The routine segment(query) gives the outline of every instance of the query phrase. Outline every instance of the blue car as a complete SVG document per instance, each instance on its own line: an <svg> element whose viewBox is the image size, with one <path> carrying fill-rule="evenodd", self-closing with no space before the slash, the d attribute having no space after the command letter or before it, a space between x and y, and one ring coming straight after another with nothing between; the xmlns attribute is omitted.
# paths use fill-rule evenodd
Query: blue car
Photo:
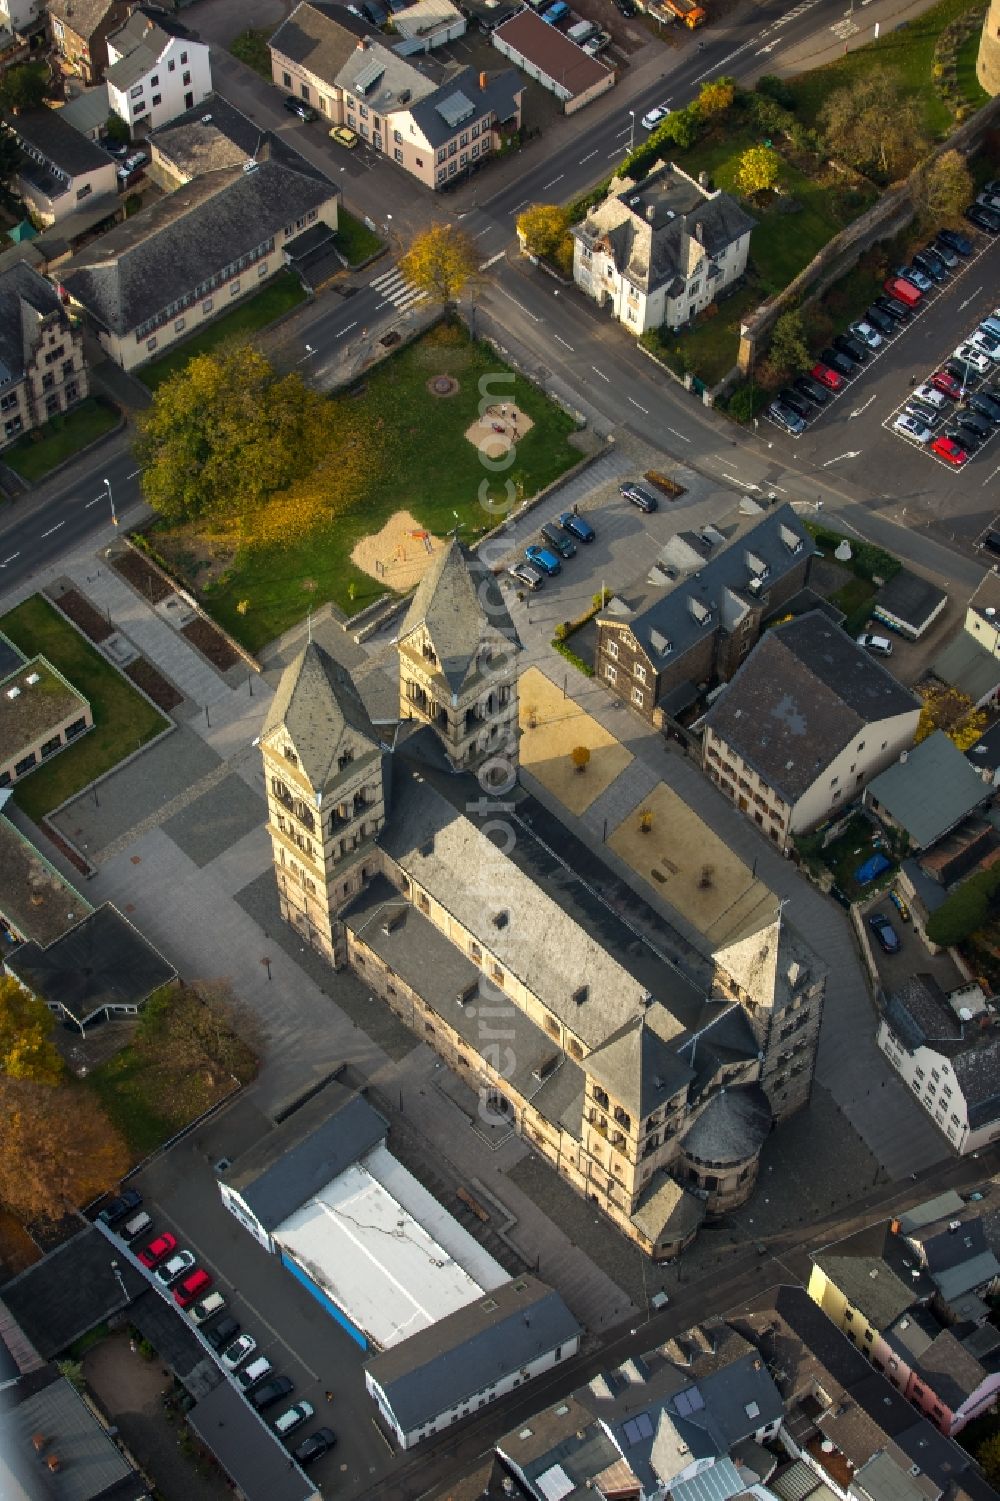
<svg viewBox="0 0 1000 1501"><path fill-rule="evenodd" d="M586 544L593 542L597 534L587 521L574 512L569 511L559 515L558 520L559 525L578 540Z"/></svg>
<svg viewBox="0 0 1000 1501"><path fill-rule="evenodd" d="M525 550L525 556L527 561L534 566L544 571L547 575L553 576L561 572L561 563L554 553L544 547L537 545L530 545Z"/></svg>
<svg viewBox="0 0 1000 1501"><path fill-rule="evenodd" d="M880 913L875 913L868 918L868 923L883 950L888 954L897 954L901 948L900 940L888 919Z"/></svg>

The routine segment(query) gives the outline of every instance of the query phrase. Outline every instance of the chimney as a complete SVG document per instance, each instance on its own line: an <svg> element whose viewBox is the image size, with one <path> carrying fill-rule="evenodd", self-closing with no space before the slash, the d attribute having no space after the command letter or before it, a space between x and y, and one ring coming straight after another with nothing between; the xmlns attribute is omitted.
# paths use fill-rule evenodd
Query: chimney
<svg viewBox="0 0 1000 1501"><path fill-rule="evenodd" d="M358 39L356 50L363 51L368 48L368 40L365 36Z"/></svg>
<svg viewBox="0 0 1000 1501"><path fill-rule="evenodd" d="M486 71L481 71L479 75L479 85L480 91L485 91L488 85L488 75Z"/></svg>
<svg viewBox="0 0 1000 1501"><path fill-rule="evenodd" d="M655 221L656 213L656 206L652 202L646 205L645 212L647 221L652 224Z"/></svg>
<svg viewBox="0 0 1000 1501"><path fill-rule="evenodd" d="M702 222L696 222L694 229L695 237L700 244L704 245L704 232Z"/></svg>
<svg viewBox="0 0 1000 1501"><path fill-rule="evenodd" d="M47 1457L46 1462L49 1472L56 1473L61 1469L61 1462L58 1454L52 1453Z"/></svg>
<svg viewBox="0 0 1000 1501"><path fill-rule="evenodd" d="M48 1442L47 1436L42 1432L35 1432L32 1436L32 1443L36 1453L40 1454L44 1449Z"/></svg>

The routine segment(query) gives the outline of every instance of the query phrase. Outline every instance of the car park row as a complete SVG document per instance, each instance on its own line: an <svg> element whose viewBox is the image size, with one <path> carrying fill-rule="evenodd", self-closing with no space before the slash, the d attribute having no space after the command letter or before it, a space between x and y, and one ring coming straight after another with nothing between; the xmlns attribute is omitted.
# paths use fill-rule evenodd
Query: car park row
<svg viewBox="0 0 1000 1501"><path fill-rule="evenodd" d="M575 556L578 542L589 544L595 540L596 534L589 522L573 510L559 515L555 520L543 523L539 529L540 541L526 545L523 556L507 566L507 575L515 583L533 591L540 589L546 577L553 577L561 572L563 562ZM632 480L619 484L619 494L646 515L658 510L658 498L648 488Z"/></svg>
<svg viewBox="0 0 1000 1501"><path fill-rule="evenodd" d="M946 360L922 382L886 418L883 426L949 467L962 468L974 454L989 443L1000 425L1000 307L980 322Z"/></svg>

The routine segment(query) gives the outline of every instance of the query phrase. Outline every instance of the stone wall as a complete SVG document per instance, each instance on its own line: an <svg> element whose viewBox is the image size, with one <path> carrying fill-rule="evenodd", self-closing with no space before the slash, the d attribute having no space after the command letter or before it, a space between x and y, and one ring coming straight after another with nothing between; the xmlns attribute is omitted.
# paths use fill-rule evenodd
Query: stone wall
<svg viewBox="0 0 1000 1501"><path fill-rule="evenodd" d="M1000 0L993 0L985 18L977 63L977 77L982 87L993 97L1000 95Z"/></svg>

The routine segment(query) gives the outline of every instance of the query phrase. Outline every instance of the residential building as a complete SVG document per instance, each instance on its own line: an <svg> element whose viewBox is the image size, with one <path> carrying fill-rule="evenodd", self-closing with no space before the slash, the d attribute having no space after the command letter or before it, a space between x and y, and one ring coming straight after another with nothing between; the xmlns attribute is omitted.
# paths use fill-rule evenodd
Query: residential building
<svg viewBox="0 0 1000 1501"><path fill-rule="evenodd" d="M875 1367L945 1435L954 1435L995 1401L1000 1387L1000 1333L987 1322L988 1305L979 1297L980 1319L966 1317L969 1294L988 1291L1000 1275L1000 1264L986 1245L979 1213L951 1190L916 1213L916 1224L893 1220L872 1225L815 1253L808 1288L810 1296ZM925 1222L922 1210L937 1217Z"/></svg>
<svg viewBox="0 0 1000 1501"><path fill-rule="evenodd" d="M205 100L212 92L209 46L194 39L163 10L157 9L155 13L140 8L134 11L122 27L109 36L106 80L111 108L134 132L144 133L167 122Z"/></svg>
<svg viewBox="0 0 1000 1501"><path fill-rule="evenodd" d="M406 55L425 53L456 40L466 33L467 19L451 0L416 0L412 4L394 14L393 22L395 30L403 40Z"/></svg>
<svg viewBox="0 0 1000 1501"><path fill-rule="evenodd" d="M942 730L937 730L911 749L901 752L897 760L867 785L863 801L885 827L905 836L912 850L925 850L953 831L969 816L993 802L994 790Z"/></svg>
<svg viewBox="0 0 1000 1501"><path fill-rule="evenodd" d="M69 409L88 394L89 378L84 356L82 332L77 322L69 317L52 285L26 262L18 261L0 272L0 447L14 441L22 433L41 426L52 417ZM6 785L0 765L0 787ZM0 654L0 671L5 661Z"/></svg>
<svg viewBox="0 0 1000 1501"><path fill-rule="evenodd" d="M949 597L947 591L902 567L895 575L879 588L871 613L875 618L911 641L920 639L945 610Z"/></svg>
<svg viewBox="0 0 1000 1501"><path fill-rule="evenodd" d="M661 552L644 581L616 594L597 618L595 672L602 684L656 728L679 704L690 704L715 681L728 681L760 636L765 619L780 612L805 584L813 551L812 541L790 504L741 518L728 533L709 525L697 533L679 531Z"/></svg>
<svg viewBox="0 0 1000 1501"><path fill-rule="evenodd" d="M809 831L856 800L869 780L912 745L920 714L920 701L854 640L817 610L769 630L704 716L703 769L744 814L752 818L783 851L795 836Z"/></svg>
<svg viewBox="0 0 1000 1501"><path fill-rule="evenodd" d="M108 37L126 21L133 5L133 0L46 0L54 47L62 60L87 86L102 83L108 60Z"/></svg>
<svg viewBox="0 0 1000 1501"><path fill-rule="evenodd" d="M556 96L562 104L564 115L573 114L614 87L616 80L615 70L593 56L526 5L490 32L493 46L520 70Z"/></svg>
<svg viewBox="0 0 1000 1501"><path fill-rule="evenodd" d="M65 120L59 110L44 108L8 117L7 124L17 138L23 156L18 175L18 186L25 203L32 211L37 223L48 227L82 211L93 212L95 222L102 217L117 214L119 208L116 161L104 148L81 133Z"/></svg>
<svg viewBox="0 0 1000 1501"><path fill-rule="evenodd" d="M262 144L266 144L273 156L297 166L302 159L281 136L266 131L218 94L214 94L200 104L150 132L144 144L151 154L147 173L165 192L173 192L205 174L239 166L253 159Z"/></svg>
<svg viewBox="0 0 1000 1501"><path fill-rule="evenodd" d="M825 986L824 967L780 913L758 912L684 974L667 957L671 942L656 943L665 920L635 895L636 924L623 922L600 897L604 879L572 869L572 836L557 824L541 838L522 820L514 841L491 838L517 776L517 637L495 578L454 541L433 559L412 601L397 638L398 718L372 717L358 687L316 642L310 642L283 674L260 737L281 914L337 967L348 964L479 1093L483 1115L502 1136L516 1131L648 1254L666 1260L692 1241L705 1214L723 1214L750 1197L771 1123L786 1119L809 1100ZM501 1020L509 1048L491 1041Z"/></svg>
<svg viewBox="0 0 1000 1501"><path fill-rule="evenodd" d="M994 703L1000 698L1000 578L991 571L985 575L968 603L962 628L934 662L932 672L943 682L957 688L971 698L977 708Z"/></svg>
<svg viewBox="0 0 1000 1501"><path fill-rule="evenodd" d="M407 1449L549 1370L578 1351L583 1332L558 1294L532 1276L520 1276L493 1289L488 1298L470 1303L365 1362L365 1386L403 1449Z"/></svg>
<svg viewBox="0 0 1000 1501"><path fill-rule="evenodd" d="M27 40L32 47L39 47L46 24L46 7L38 0L0 0L0 27L12 34L14 38Z"/></svg>
<svg viewBox="0 0 1000 1501"><path fill-rule="evenodd" d="M357 132L376 150L434 190L477 166L509 135L520 129L523 82L512 69L493 75L470 68L442 68L415 63L373 37L367 24L344 8L334 15L303 0L269 40L274 82L316 108L332 124L345 124Z"/></svg>
<svg viewBox="0 0 1000 1501"><path fill-rule="evenodd" d="M658 165L643 180L613 177L606 196L572 230L574 242L573 282L637 336L666 324L675 329L691 320L745 273L754 221L730 194L705 187L674 164ZM549 31L553 30L527 9L509 27L530 19Z"/></svg>
<svg viewBox="0 0 1000 1501"><path fill-rule="evenodd" d="M1 637L5 669L0 684L0 790L12 786L94 726L90 703L41 655L27 660L5 637Z"/></svg>
<svg viewBox="0 0 1000 1501"><path fill-rule="evenodd" d="M996 1026L992 1007L986 1002L978 985L970 984L946 995L933 975L917 973L888 996L876 1038L881 1049L957 1154L967 1155L1000 1138L1000 1033Z"/></svg>
<svg viewBox="0 0 1000 1501"><path fill-rule="evenodd" d="M105 352L128 371L159 355L283 271L287 252L304 231L319 222L336 229L338 189L301 157L294 164L264 141L252 160L201 175L179 191L154 202L84 248L59 269L60 287L66 299L86 313Z"/></svg>
<svg viewBox="0 0 1000 1501"><path fill-rule="evenodd" d="M69 99L60 110L61 119L90 140L99 143L105 138L108 118L111 113L107 85L101 84L77 94L75 98Z"/></svg>

